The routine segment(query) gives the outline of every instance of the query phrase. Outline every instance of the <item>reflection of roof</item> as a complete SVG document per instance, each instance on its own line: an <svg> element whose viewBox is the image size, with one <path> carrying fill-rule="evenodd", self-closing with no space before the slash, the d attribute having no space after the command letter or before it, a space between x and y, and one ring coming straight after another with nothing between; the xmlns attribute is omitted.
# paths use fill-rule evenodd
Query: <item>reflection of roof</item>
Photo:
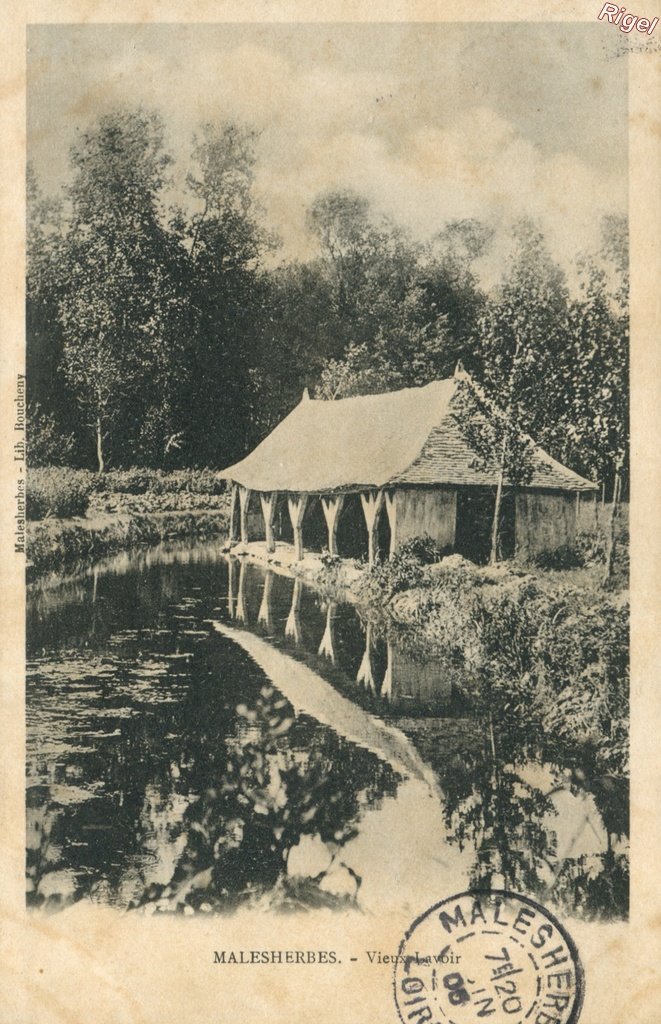
<svg viewBox="0 0 661 1024"><path fill-rule="evenodd" d="M424 387L330 401L304 399L246 458L224 470L221 475L254 490L316 492L355 487L379 487L390 484L483 485L496 483L496 469L480 468L453 415L452 403L459 381L457 377L430 383ZM558 463L536 446L534 457L534 471L530 486L566 490L593 490L595 485Z"/></svg>

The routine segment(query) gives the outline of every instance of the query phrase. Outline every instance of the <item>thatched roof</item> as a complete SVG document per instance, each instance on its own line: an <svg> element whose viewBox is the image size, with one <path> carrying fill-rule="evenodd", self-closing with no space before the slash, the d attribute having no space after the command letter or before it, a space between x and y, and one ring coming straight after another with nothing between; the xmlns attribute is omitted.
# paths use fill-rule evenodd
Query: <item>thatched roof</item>
<svg viewBox="0 0 661 1024"><path fill-rule="evenodd" d="M496 483L496 470L481 468L452 414L452 401L459 383L459 377L430 383L423 387L332 401L304 399L246 458L224 470L221 475L253 490L315 493L358 488L375 488L395 484L428 485L483 485ZM536 446L533 477L528 487L580 491L595 490L594 484L558 463Z"/></svg>

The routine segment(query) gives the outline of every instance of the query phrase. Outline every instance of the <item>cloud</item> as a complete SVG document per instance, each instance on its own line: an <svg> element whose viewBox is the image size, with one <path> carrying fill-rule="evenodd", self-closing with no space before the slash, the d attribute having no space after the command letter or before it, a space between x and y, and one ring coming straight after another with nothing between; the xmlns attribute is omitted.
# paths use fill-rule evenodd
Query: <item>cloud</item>
<svg viewBox="0 0 661 1024"><path fill-rule="evenodd" d="M264 162L257 179L262 202L284 239L287 255L308 251L304 220L305 206L321 191L335 187L352 188L368 196L373 204L420 239L431 237L450 219L476 217L490 222L497 230L497 252L505 243L513 222L524 215L539 220L552 250L568 272L577 253L594 247L598 241L600 219L604 213L626 211L626 182L617 174L597 171L569 152L546 155L516 131L515 127L496 113L483 107L466 112L459 123L446 129L412 128L394 153L386 139L376 133L328 131L324 136L299 140L295 158L288 167L278 166L277 173Z"/></svg>
<svg viewBox="0 0 661 1024"><path fill-rule="evenodd" d="M555 72L558 95L566 88L563 67L547 68L544 88L555 145L548 145L526 113L512 115L503 99L506 79L488 91L490 102L474 102L479 66L459 44L460 36L444 48L441 61L429 50L413 47L379 63L376 42L364 60L351 62L339 47L319 41L315 54L296 48L296 33L279 45L251 38L246 28L240 41L190 25L179 34L93 32L67 36L44 30L36 42L30 88L30 148L38 171L54 185L66 179L66 152L74 131L115 105L140 104L159 109L166 123L169 142L177 158L181 178L190 155L192 130L203 121L233 118L253 125L259 131L256 188L270 224L284 240L282 258L310 255L312 244L305 227L305 209L321 190L349 187L365 194L380 209L420 238L429 237L449 219L473 216L492 222L504 240L513 220L527 214L539 219L556 256L568 267L576 252L595 244L602 214L626 210L627 182L620 166L594 160L574 141L562 147L553 89Z"/></svg>

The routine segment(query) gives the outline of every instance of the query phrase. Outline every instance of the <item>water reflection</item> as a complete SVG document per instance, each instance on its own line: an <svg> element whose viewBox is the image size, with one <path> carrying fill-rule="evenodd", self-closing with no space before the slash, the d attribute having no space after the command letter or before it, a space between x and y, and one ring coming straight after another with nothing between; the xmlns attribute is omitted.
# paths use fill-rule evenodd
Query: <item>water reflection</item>
<svg viewBox="0 0 661 1024"><path fill-rule="evenodd" d="M531 893L573 915L615 917L626 914L628 885L626 850L627 794L620 779L599 777L587 752L565 751L526 731L525 724L495 697L488 710L468 705L461 667L423 657L377 622L365 621L352 605L326 598L297 579L224 555L212 544L187 549L181 544L119 557L61 585L30 588L28 607L28 902L51 910L80 898L159 911L226 911L245 903L279 908L329 906L374 908L405 897L381 854L386 844L396 866L416 834L415 865L421 876L450 886L491 885ZM246 652L221 624L257 637L283 659L285 677ZM309 673L295 690L296 664Z"/></svg>

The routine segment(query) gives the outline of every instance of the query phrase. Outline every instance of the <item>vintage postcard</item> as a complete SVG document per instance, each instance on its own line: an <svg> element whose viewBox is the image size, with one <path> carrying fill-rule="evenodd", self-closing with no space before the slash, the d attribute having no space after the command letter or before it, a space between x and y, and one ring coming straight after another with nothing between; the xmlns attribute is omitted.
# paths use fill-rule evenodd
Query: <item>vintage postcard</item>
<svg viewBox="0 0 661 1024"><path fill-rule="evenodd" d="M655 866L661 835L656 664L659 463L660 6L601 3L167 3L139 6L62 2L5 9L2 113L2 631L2 1024L198 1024L203 1021L440 1024L653 1024L661 1018L661 910Z"/></svg>

